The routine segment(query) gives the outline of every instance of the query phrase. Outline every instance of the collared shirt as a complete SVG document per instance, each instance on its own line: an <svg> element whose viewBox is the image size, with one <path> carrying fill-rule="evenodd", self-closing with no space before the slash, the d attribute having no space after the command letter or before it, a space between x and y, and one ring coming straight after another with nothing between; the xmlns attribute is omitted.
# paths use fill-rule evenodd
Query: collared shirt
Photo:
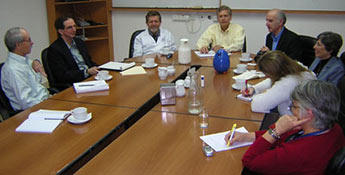
<svg viewBox="0 0 345 175"><path fill-rule="evenodd" d="M24 110L48 98L49 94L48 90L41 84L42 78L40 73L36 73L32 68L32 62L29 58L23 57L14 53L9 52L8 57L2 69L1 74L1 82L2 88L4 92L9 99L10 103L14 110Z"/></svg>
<svg viewBox="0 0 345 175"><path fill-rule="evenodd" d="M199 50L203 47L209 47L210 43L212 48L217 45L223 46L225 50L232 51L238 51L242 50L244 42L245 34L244 28L241 25L230 23L228 29L224 31L221 28L220 24L218 22L217 24L213 24L207 28L207 30L202 34L197 43L197 47Z"/></svg>
<svg viewBox="0 0 345 175"><path fill-rule="evenodd" d="M87 72L88 67L85 62L83 58L78 49L74 40L73 39L71 45L70 45L66 42L65 42L71 53L75 61L76 62L79 69L80 70L84 72L84 77L86 78L90 75Z"/></svg>
<svg viewBox="0 0 345 175"><path fill-rule="evenodd" d="M160 31L159 28L156 34L152 33L149 29L148 31L149 33L153 38L157 43L157 41L160 35Z"/></svg>
<svg viewBox="0 0 345 175"><path fill-rule="evenodd" d="M273 41L272 45L272 49L273 51L276 50L278 44L281 36L285 28L286 27L282 27L282 29L276 37L273 32L272 34L271 32L271 36Z"/></svg>
<svg viewBox="0 0 345 175"><path fill-rule="evenodd" d="M167 30L160 28L160 33L158 37L157 41L149 34L149 30L147 29L139 34L135 39L134 44L134 48L133 57L141 56L160 52L164 49L167 49L171 51L175 51L176 47L173 35Z"/></svg>

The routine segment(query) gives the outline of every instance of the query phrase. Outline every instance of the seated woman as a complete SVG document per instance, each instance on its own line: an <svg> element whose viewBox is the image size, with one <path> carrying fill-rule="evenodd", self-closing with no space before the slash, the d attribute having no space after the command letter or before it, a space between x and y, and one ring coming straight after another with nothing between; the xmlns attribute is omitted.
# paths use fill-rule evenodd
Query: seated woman
<svg viewBox="0 0 345 175"><path fill-rule="evenodd" d="M313 80L303 82L294 89L291 95L292 103L291 108L293 115L284 115L267 131L259 131L248 133L235 133L233 138L229 144L240 141L254 141L247 151L244 155L242 161L244 166L252 171L263 174L296 174L300 175L307 174L323 174L330 159L333 157L334 153L345 145L345 138L340 127L336 122L339 110L340 102L340 96L337 88L333 84L317 80ZM225 136L225 141L228 142L229 134Z"/></svg>
<svg viewBox="0 0 345 175"><path fill-rule="evenodd" d="M258 61L258 66L259 70L263 72L268 78L252 87L246 92L242 89L242 94L246 96L252 96L251 109L255 112L261 112L268 113L272 109L278 106L279 115L290 114L287 109L290 104L290 95L294 88L303 81L312 79L316 79L315 75L301 64L290 58L284 53L280 51L269 51L262 56Z"/></svg>
<svg viewBox="0 0 345 175"><path fill-rule="evenodd" d="M333 83L333 84L337 85L338 81L343 77L345 73L344 66L342 62L337 56L338 53L343 43L342 38L339 34L331 32L323 32L317 36L318 41L316 43L314 47L315 53L315 59L311 65L309 69L309 70L313 71L317 75L317 79Z"/></svg>

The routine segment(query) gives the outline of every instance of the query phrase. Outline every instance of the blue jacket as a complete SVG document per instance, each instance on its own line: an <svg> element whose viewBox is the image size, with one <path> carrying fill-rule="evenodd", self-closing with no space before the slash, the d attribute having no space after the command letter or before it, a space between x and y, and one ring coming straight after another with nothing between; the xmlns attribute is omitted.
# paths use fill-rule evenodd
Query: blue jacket
<svg viewBox="0 0 345 175"><path fill-rule="evenodd" d="M345 73L344 66L342 62L339 58L335 57L332 57L328 62L322 69L317 76L317 79L333 83L333 84L337 85L338 81L343 77ZM308 70L314 71L317 66L320 62L320 60L319 58L315 58L315 59Z"/></svg>

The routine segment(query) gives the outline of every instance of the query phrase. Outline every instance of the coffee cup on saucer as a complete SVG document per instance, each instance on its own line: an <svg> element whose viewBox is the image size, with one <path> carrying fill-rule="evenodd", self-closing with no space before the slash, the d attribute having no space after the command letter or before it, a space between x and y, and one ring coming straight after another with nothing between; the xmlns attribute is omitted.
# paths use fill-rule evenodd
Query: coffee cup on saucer
<svg viewBox="0 0 345 175"><path fill-rule="evenodd" d="M175 66L168 66L167 69L169 77L170 76L174 75L176 70L174 67Z"/></svg>
<svg viewBox="0 0 345 175"><path fill-rule="evenodd" d="M245 64L238 64L237 67L237 72L242 73L246 71L247 69L247 65Z"/></svg>
<svg viewBox="0 0 345 175"><path fill-rule="evenodd" d="M87 108L83 107L78 107L74 109L73 108L72 113L73 117L78 120L84 120L86 119L88 114L87 113Z"/></svg>
<svg viewBox="0 0 345 175"><path fill-rule="evenodd" d="M103 70L99 71L98 70L97 77L101 80L106 80L109 76L109 71Z"/></svg>
<svg viewBox="0 0 345 175"><path fill-rule="evenodd" d="M148 67L153 67L155 63L155 62L154 58L146 58L145 61L145 65Z"/></svg>
<svg viewBox="0 0 345 175"><path fill-rule="evenodd" d="M236 89L241 90L245 88L245 83L246 79L242 79L239 78L235 79L236 84L235 82L235 85Z"/></svg>
<svg viewBox="0 0 345 175"><path fill-rule="evenodd" d="M250 53L242 53L242 59L246 59L244 60L250 59Z"/></svg>

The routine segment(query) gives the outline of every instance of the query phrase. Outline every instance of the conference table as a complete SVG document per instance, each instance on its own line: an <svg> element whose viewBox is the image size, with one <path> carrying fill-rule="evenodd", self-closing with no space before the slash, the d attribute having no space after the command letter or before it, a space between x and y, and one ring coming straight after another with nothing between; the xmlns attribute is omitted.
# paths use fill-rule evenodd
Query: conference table
<svg viewBox="0 0 345 175"><path fill-rule="evenodd" d="M258 129L260 122L219 118L213 117L209 117L209 127L206 129L199 128L198 116L183 114L151 111L108 146L100 153L79 170L75 174L122 174L131 175L140 174L144 175L161 174L195 174L202 175L225 174L232 174L237 175L241 173L242 167L241 157L247 149L247 147L238 148L227 151L219 152L214 152L213 157L206 157L202 151L203 143L199 137L202 135L226 131L235 123L239 126L244 126L248 131L253 131Z"/></svg>
<svg viewBox="0 0 345 175"><path fill-rule="evenodd" d="M0 124L0 148L7 150L0 158L1 167L0 172L7 174L71 174L82 167L78 174L113 174L117 172L123 174L127 171L135 173L148 172L145 174L167 174L184 173L210 174L220 167L219 172L228 172L232 169L236 173L242 169L241 158L246 148L240 148L215 154L214 157L208 158L204 156L201 150L203 142L198 138L200 135L225 131L235 122L240 126L244 126L250 131L258 130L264 114L250 112L250 103L239 100L234 97L240 92L230 88L233 83L233 68L223 75L215 72L212 66L212 58L199 58L192 52L192 63L187 65L181 65L177 63L177 52L173 57L169 59L159 55L154 60L161 66L167 66L173 64L176 69L176 73L165 80L159 80L157 67L150 69L145 69L147 73L143 75L123 76L118 72L111 71L112 79L108 81L110 89L106 91L79 94L75 93L73 87L67 89L1 123ZM193 64L205 76L204 99L204 105L209 114L209 129L201 130L198 124L199 116L189 114L187 109L188 97L178 97L174 106L162 106L159 101L160 84L172 82L185 77L188 70ZM48 109L69 110L80 106L86 107L92 114L92 120L82 125L74 125L64 121L50 134L26 133L19 133L14 131L27 117L30 113L40 109ZM232 68L239 64L240 53L235 53L230 56ZM139 66L144 62L145 57L131 58L125 61L135 61ZM90 169L93 164L100 167L104 167L104 171L98 167L91 173ZM101 159L109 159L109 164L99 163ZM120 161L118 166L112 166L111 161ZM142 159L135 160L137 151L143 152L137 155ZM91 77L85 81L95 80ZM90 162L84 168L83 166L86 162ZM187 169L194 164L195 168ZM162 166L154 165L160 162ZM260 81L254 79L254 83Z"/></svg>

